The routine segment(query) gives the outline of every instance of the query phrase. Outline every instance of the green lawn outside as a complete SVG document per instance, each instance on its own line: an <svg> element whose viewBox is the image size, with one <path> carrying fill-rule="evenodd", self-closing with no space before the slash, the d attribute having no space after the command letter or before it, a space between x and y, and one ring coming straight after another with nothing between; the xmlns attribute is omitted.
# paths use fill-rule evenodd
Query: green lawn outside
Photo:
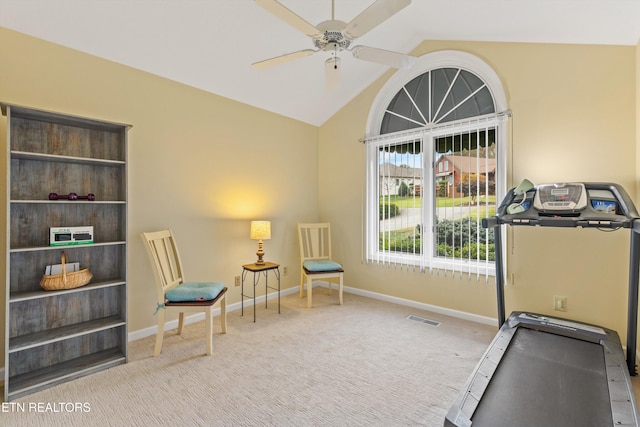
<svg viewBox="0 0 640 427"><path fill-rule="evenodd" d="M495 216L496 212L496 208L495 204L494 204L487 207L487 211L485 213L485 207L483 206L476 208L475 207L470 210L470 216L473 218L482 218Z"/></svg>
<svg viewBox="0 0 640 427"><path fill-rule="evenodd" d="M387 204L396 204L400 208L418 208L422 206L422 198L418 197L402 197L395 195L387 196L381 197L380 202Z"/></svg>
<svg viewBox="0 0 640 427"><path fill-rule="evenodd" d="M420 197L385 196L381 198L381 203L395 204L400 208L418 208L422 206L422 198ZM454 198L436 197L436 207L450 207L464 205L469 205L472 197ZM495 206L496 196L480 196L477 201L482 202L486 202ZM495 207L493 209L495 214Z"/></svg>
<svg viewBox="0 0 640 427"><path fill-rule="evenodd" d="M488 207L483 205L477 206L472 206L468 216L472 218L482 218L495 216L496 212L495 196L489 196L487 201L491 204ZM397 205L401 208L416 208L420 207L421 198L392 196L381 199L381 203L393 203ZM471 197L458 198L454 199L450 198L442 198L438 197L436 201L436 207L451 207L463 205L467 205L471 202ZM385 237L391 240L411 238L416 231L414 227L410 227L403 229L389 230L385 233ZM486 199L482 197L478 200L483 203Z"/></svg>

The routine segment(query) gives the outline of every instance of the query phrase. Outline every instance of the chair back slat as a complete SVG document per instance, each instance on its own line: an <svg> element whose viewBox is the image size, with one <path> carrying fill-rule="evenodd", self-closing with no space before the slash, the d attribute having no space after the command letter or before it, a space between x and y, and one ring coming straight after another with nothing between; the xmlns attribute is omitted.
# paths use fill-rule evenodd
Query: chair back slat
<svg viewBox="0 0 640 427"><path fill-rule="evenodd" d="M184 282L181 262L173 234L169 229L155 232L142 233L142 237L153 268L154 276L156 281L158 302L160 303L164 302L164 296L166 292Z"/></svg>
<svg viewBox="0 0 640 427"><path fill-rule="evenodd" d="M205 317L206 355L212 355L213 315L213 308L215 303L219 304L222 333L226 333L226 297L227 287L223 288L214 299L191 301L173 301L165 300L166 292L184 282L181 260L172 231L168 229L154 232L144 232L140 234L151 263L156 284L157 306L155 314L158 320L158 326L154 351L154 357L160 355L163 340L166 316L167 312L179 313L178 320L178 334L181 335L185 324L185 312L202 312Z"/></svg>
<svg viewBox="0 0 640 427"><path fill-rule="evenodd" d="M331 294L332 282L337 282L339 290L339 304L343 305L343 269L334 265L326 263L310 263L305 266L305 261L320 261L327 260L335 262L332 258L331 249L331 236L330 223L298 223L298 231L300 255L300 297L302 297L305 285L307 290L307 307L312 308L312 292L314 280L327 282L329 289L329 294Z"/></svg>
<svg viewBox="0 0 640 427"><path fill-rule="evenodd" d="M298 225L299 236L300 254L302 260L316 260L331 259L331 242L330 223L302 223Z"/></svg>

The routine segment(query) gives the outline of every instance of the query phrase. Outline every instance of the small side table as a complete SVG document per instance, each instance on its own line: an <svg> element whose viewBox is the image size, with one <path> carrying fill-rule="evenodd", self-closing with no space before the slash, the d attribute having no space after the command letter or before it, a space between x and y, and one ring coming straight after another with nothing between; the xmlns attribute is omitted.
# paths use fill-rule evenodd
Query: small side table
<svg viewBox="0 0 640 427"><path fill-rule="evenodd" d="M266 309L268 300L267 296L268 289L272 289L277 290L278 296L278 314L280 314L280 277L279 264L269 262L265 262L265 264L247 264L242 266L243 270L242 276L241 299L241 315L244 316L244 298L253 298L253 311L254 323L256 320L256 287L259 282L261 274L265 276L265 307ZM253 272L253 295L245 295L244 290L244 286L245 278L248 272ZM272 270L278 281L278 288L268 286L268 272Z"/></svg>

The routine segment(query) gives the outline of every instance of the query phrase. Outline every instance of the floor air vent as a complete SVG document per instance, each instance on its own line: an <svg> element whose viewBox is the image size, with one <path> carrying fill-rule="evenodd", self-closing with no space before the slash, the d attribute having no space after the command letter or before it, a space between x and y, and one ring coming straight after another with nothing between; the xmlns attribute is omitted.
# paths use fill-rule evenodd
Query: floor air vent
<svg viewBox="0 0 640 427"><path fill-rule="evenodd" d="M439 322L432 320L413 315L408 315L407 319L427 324L433 326L439 326L441 322Z"/></svg>

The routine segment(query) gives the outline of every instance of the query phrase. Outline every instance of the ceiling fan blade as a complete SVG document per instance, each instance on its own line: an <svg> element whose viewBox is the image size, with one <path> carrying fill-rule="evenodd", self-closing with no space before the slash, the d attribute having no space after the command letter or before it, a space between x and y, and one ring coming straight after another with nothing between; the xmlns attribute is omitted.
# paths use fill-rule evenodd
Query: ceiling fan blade
<svg viewBox="0 0 640 427"><path fill-rule="evenodd" d="M401 69L407 69L414 65L417 57L397 52L381 49L364 46L355 46L352 50L352 55L356 58L363 60L382 64Z"/></svg>
<svg viewBox="0 0 640 427"><path fill-rule="evenodd" d="M283 5L275 0L256 0L256 4L280 19L298 30L311 37L321 37L321 32L315 27Z"/></svg>
<svg viewBox="0 0 640 427"><path fill-rule="evenodd" d="M378 0L371 5L348 23L344 31L347 36L354 39L363 35L410 4L412 0Z"/></svg>
<svg viewBox="0 0 640 427"><path fill-rule="evenodd" d="M260 61L252 64L253 67L257 69L263 69L291 61L311 55L317 52L317 50L307 49L286 54L276 57Z"/></svg>

